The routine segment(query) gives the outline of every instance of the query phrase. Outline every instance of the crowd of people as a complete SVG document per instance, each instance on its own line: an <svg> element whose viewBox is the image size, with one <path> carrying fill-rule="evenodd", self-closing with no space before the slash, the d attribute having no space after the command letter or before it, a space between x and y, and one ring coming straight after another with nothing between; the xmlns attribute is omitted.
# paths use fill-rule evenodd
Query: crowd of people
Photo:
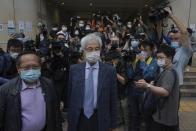
<svg viewBox="0 0 196 131"><path fill-rule="evenodd" d="M123 22L117 14L111 17L104 15L95 15L90 19L85 19L77 17L72 17L69 22L63 25L53 25L51 31L48 31L44 24L38 24L38 28L39 32L36 36L35 41L25 39L25 34L13 34L8 41L6 52L0 47L0 131L61 131L63 122L68 120L68 131L109 131L107 130L117 131L119 127L123 127L125 131L140 131L142 127L147 131L179 131L179 122L178 113L180 97L180 86L183 85L183 77L184 71L191 59L193 53L191 45L192 30L186 27L172 12L169 8L164 8L168 14L167 18L172 20L174 24L168 31L165 31L162 20L156 21L149 25L145 24L141 16L134 19ZM68 118L63 118L61 112L68 112Z"/></svg>

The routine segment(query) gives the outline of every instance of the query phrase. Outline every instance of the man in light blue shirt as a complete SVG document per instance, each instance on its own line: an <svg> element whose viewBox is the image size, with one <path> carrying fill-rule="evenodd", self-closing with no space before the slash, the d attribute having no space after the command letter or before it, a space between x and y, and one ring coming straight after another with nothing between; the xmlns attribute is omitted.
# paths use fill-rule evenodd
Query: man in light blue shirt
<svg viewBox="0 0 196 131"><path fill-rule="evenodd" d="M184 72L185 68L186 67L188 63L190 58L191 58L192 54L191 42L187 28L177 17L173 15L172 11L168 8L164 9L169 13L169 17L175 24L178 27L179 31L175 32L174 31L171 35L172 42L171 40L171 46L176 49L176 53L173 59L174 70L175 68L177 72L179 77L179 84L182 85L183 85Z"/></svg>

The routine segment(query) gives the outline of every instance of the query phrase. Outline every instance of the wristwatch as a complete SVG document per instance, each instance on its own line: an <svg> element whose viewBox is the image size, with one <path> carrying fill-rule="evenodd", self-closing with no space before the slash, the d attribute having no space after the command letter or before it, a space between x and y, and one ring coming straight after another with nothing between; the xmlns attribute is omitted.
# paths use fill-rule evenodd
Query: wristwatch
<svg viewBox="0 0 196 131"><path fill-rule="evenodd" d="M151 85L152 84L147 84L147 89L150 89Z"/></svg>

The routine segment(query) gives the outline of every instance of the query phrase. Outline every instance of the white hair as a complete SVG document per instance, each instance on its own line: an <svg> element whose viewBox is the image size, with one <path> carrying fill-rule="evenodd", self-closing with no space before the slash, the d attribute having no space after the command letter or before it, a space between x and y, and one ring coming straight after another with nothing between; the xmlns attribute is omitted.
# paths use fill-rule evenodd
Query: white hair
<svg viewBox="0 0 196 131"><path fill-rule="evenodd" d="M100 35L99 37L96 33L92 33L87 35L81 39L81 49L84 50L88 44L92 43L90 42L95 42L100 45L101 48L102 46L102 41L100 37Z"/></svg>

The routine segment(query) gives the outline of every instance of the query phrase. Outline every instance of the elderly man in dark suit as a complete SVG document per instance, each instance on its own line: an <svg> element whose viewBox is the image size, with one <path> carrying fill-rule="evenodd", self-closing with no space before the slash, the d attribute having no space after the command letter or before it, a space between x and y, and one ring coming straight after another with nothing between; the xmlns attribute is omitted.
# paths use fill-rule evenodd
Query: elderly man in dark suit
<svg viewBox="0 0 196 131"><path fill-rule="evenodd" d="M69 100L68 123L68 131L110 131L108 130L116 131L117 123L116 125L117 119L117 94L116 77L117 75L115 70L112 66L104 64L105 63L100 62L100 53L102 42L100 37L93 33L86 36L81 40L81 45L84 52L85 62L81 64L74 65L70 68L69 85Z"/></svg>

